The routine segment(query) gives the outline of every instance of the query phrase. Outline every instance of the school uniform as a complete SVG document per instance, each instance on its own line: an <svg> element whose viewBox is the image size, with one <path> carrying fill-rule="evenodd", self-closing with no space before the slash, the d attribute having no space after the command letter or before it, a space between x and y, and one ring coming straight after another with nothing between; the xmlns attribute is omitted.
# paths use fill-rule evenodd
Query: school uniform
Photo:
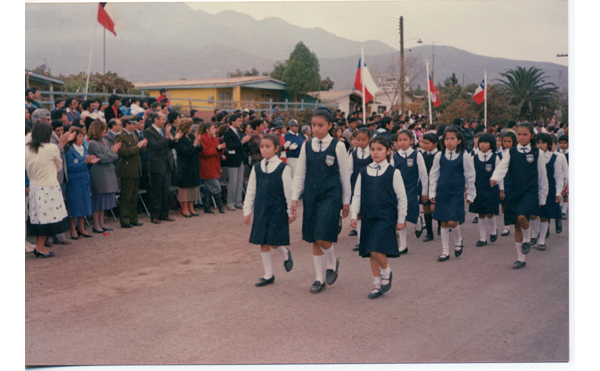
<svg viewBox="0 0 600 371"><path fill-rule="evenodd" d="M404 184L407 196L407 200L408 204L406 221L416 224L420 215L419 200L419 195L427 195L429 183L426 165L422 154L410 147L405 151L401 149L393 153L392 160L392 165L400 171Z"/></svg>
<svg viewBox="0 0 600 371"><path fill-rule="evenodd" d="M535 215L539 205L545 205L548 192L548 183L545 158L539 155L539 149L532 149L530 144L523 146L517 143L517 146L509 149L504 155L502 160L493 173L491 180L500 181L507 175L510 177L510 183L506 189L505 203L504 224L507 225L513 224L519 215L525 215L529 221L530 215Z"/></svg>
<svg viewBox="0 0 600 371"><path fill-rule="evenodd" d="M428 185L427 189L429 190L429 177L435 156L435 155L440 151L436 148L435 147L433 151L428 151L422 150L421 153L422 154L426 169L428 177ZM422 202L422 200L420 200L420 204L427 205L431 205L431 202L428 198L427 202Z"/></svg>
<svg viewBox="0 0 600 371"><path fill-rule="evenodd" d="M475 172L472 156L466 152L460 153L446 149L443 153L439 152L435 155L429 179L429 199L435 198L435 207L432 218L441 221L455 221L463 224L465 219L464 194L465 185L467 189L467 199L472 202L476 198L475 177Z"/></svg>
<svg viewBox="0 0 600 371"><path fill-rule="evenodd" d="M356 219L360 212L362 220L363 227L359 242L359 256L364 257L369 257L371 252L376 252L384 254L388 257L399 257L400 253L396 233L396 224L404 224L407 213L407 201L405 188L400 171L389 164L387 159L378 164L374 162L361 170L357 178L351 209L351 219Z"/></svg>
<svg viewBox="0 0 600 371"><path fill-rule="evenodd" d="M474 166L476 174L475 184L477 196L471 205L469 205L469 212L481 215L488 214L499 215L500 191L504 189L504 184L501 180L496 186L491 187L490 183L490 179L496 167L500 164L501 160L497 153L493 153L489 150L483 154L480 150L473 156Z"/></svg>
<svg viewBox="0 0 600 371"><path fill-rule="evenodd" d="M561 213L560 202L556 202L556 196L560 196L564 183L564 177L562 171L562 164L558 159L557 155L549 151L544 152L540 151L540 157L542 157L546 163L546 167L548 183L548 192L545 204L541 207L539 207L537 212L533 214L543 218L554 219L561 219Z"/></svg>
<svg viewBox="0 0 600 371"><path fill-rule="evenodd" d="M568 164L569 158L569 149L564 150L560 149L558 151L564 155L567 161Z"/></svg>
<svg viewBox="0 0 600 371"><path fill-rule="evenodd" d="M373 161L370 155L370 150L368 146L363 149L358 147L351 151L348 157L348 171L351 175L350 174L351 191L351 195L355 194L354 193L355 185L359 174L362 169L372 163Z"/></svg>
<svg viewBox="0 0 600 371"><path fill-rule="evenodd" d="M302 146L293 183L293 192L292 199L297 201L304 190L302 237L306 242L313 243L317 240L332 242L337 242L340 214L343 205L350 205L350 178L348 170L348 160L344 144L328 135L322 139L314 138Z"/></svg>
<svg viewBox="0 0 600 371"><path fill-rule="evenodd" d="M254 215L251 233L249 241L251 244L277 246L289 245L289 221L292 196L292 181L291 168L280 160L276 155L269 159L263 159L253 167L249 178L243 211L245 216L249 215L254 211Z"/></svg>
<svg viewBox="0 0 600 371"><path fill-rule="evenodd" d="M299 133L295 133L291 130L286 133L284 137L285 141L284 146L287 152L287 164L290 165L292 172L293 177L296 167L301 148L303 144L303 139L301 138Z"/></svg>

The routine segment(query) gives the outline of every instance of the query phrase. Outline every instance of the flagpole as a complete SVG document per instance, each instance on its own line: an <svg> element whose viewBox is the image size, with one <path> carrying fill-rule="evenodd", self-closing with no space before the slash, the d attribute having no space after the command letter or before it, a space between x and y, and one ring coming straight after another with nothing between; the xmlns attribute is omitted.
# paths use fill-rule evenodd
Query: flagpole
<svg viewBox="0 0 600 371"><path fill-rule="evenodd" d="M488 72L484 71L484 126L487 130L487 73Z"/></svg>
<svg viewBox="0 0 600 371"><path fill-rule="evenodd" d="M364 58L364 46L361 46L361 75L362 95L362 101L363 125L366 125L366 110L365 91L364 74L364 70L363 66L365 65Z"/></svg>
<svg viewBox="0 0 600 371"><path fill-rule="evenodd" d="M94 22L94 28L92 41L91 45L90 52L88 67L85 92L86 93L85 98L87 100L88 89L89 85L89 81L91 65L92 58L93 46L94 43L96 26L97 22Z"/></svg>
<svg viewBox="0 0 600 371"><path fill-rule="evenodd" d="M426 80L427 92L428 100L429 112L429 116L430 124L431 128L433 125L432 120L432 116L431 97L430 87L429 76L429 67L428 60L426 60L426 72L427 72L426 76L427 82Z"/></svg>

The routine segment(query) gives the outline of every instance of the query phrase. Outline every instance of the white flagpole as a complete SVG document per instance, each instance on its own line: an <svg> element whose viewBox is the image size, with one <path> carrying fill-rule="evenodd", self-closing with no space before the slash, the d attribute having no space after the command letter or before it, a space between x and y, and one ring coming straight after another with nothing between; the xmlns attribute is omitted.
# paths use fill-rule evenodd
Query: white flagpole
<svg viewBox="0 0 600 371"><path fill-rule="evenodd" d="M87 101L87 96L89 84L90 71L91 67L92 55L93 47L95 36L96 24L99 22L94 22L94 28L92 42L90 52L88 67L85 92L86 93L85 98Z"/></svg>
<svg viewBox="0 0 600 371"><path fill-rule="evenodd" d="M364 46L361 46L361 75L362 95L362 101L363 125L366 125L366 110L365 91L364 74L364 70L363 66L365 65L364 58Z"/></svg>
<svg viewBox="0 0 600 371"><path fill-rule="evenodd" d="M430 87L429 78L429 67L428 60L426 60L426 72L427 84L426 82L427 90L428 102L429 112L429 116L430 126L433 126L432 120L432 116L431 97Z"/></svg>
<svg viewBox="0 0 600 371"><path fill-rule="evenodd" d="M487 130L487 73L488 72L484 71L484 126Z"/></svg>

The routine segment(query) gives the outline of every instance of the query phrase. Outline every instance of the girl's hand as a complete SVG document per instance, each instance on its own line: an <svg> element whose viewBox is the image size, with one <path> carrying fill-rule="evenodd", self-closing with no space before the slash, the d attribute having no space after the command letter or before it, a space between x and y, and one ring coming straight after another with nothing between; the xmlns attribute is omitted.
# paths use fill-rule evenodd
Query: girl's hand
<svg viewBox="0 0 600 371"><path fill-rule="evenodd" d="M505 194L503 190L501 190L500 193L500 200L504 200L505 198Z"/></svg>
<svg viewBox="0 0 600 371"><path fill-rule="evenodd" d="M28 196L29 194L29 187L26 187L25 190L25 195Z"/></svg>
<svg viewBox="0 0 600 371"><path fill-rule="evenodd" d="M288 218L289 222L289 224L293 223L296 219L297 217L295 216L290 217Z"/></svg>
<svg viewBox="0 0 600 371"><path fill-rule="evenodd" d="M425 203L427 202L429 198L428 199L428 195L422 195L421 198L422 202Z"/></svg>
<svg viewBox="0 0 600 371"><path fill-rule="evenodd" d="M497 185L497 181L495 180L490 180L490 185L493 187Z"/></svg>
<svg viewBox="0 0 600 371"><path fill-rule="evenodd" d="M244 223L247 225L249 225L251 220L251 215L248 215L244 217Z"/></svg>
<svg viewBox="0 0 600 371"><path fill-rule="evenodd" d="M396 230L401 230L405 228L406 224L407 223L397 223L396 228Z"/></svg>
<svg viewBox="0 0 600 371"><path fill-rule="evenodd" d="M353 218L350 222L350 226L354 229L358 226L358 220L354 219Z"/></svg>
<svg viewBox="0 0 600 371"><path fill-rule="evenodd" d="M346 218L349 214L349 205L343 205L342 212L342 219Z"/></svg>
<svg viewBox="0 0 600 371"><path fill-rule="evenodd" d="M432 198L430 198L431 203L435 204L436 202L436 198L434 197Z"/></svg>
<svg viewBox="0 0 600 371"><path fill-rule="evenodd" d="M291 208L290 206L290 211L293 217L296 218L297 216L296 210L297 208L297 201L292 201Z"/></svg>
<svg viewBox="0 0 600 371"><path fill-rule="evenodd" d="M561 199L561 196L559 195L556 196L556 201L554 202L559 203L560 203Z"/></svg>
<svg viewBox="0 0 600 371"><path fill-rule="evenodd" d="M561 192L561 195L566 196L568 196L569 192L569 183L567 183L563 188Z"/></svg>
<svg viewBox="0 0 600 371"><path fill-rule="evenodd" d="M117 153L120 148L121 148L121 144L123 143L120 142L115 143L111 148L111 152L112 151L115 153Z"/></svg>

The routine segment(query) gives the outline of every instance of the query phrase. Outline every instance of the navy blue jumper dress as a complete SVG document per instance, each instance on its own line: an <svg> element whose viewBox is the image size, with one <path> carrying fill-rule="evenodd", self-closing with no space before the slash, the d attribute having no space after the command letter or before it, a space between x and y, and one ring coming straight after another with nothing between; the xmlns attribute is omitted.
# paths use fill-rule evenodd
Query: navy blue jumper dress
<svg viewBox="0 0 600 371"><path fill-rule="evenodd" d="M527 216L528 221L531 215L535 215L539 208L538 193L538 171L537 167L538 163L539 153L539 149L533 149L528 153L519 152L516 147L512 147L509 151L510 158L509 167L507 174L510 178L510 183L506 191L504 219L504 224L509 225L514 224L519 215Z"/></svg>
<svg viewBox="0 0 600 371"><path fill-rule="evenodd" d="M549 190L545 205L538 209L537 213L533 214L544 218L553 219L561 219L562 214L560 203L556 203L556 191L555 166L557 155L553 153L551 158L546 165L546 169L547 173Z"/></svg>
<svg viewBox="0 0 600 371"><path fill-rule="evenodd" d="M421 189L419 186L419 174L417 162L418 151L413 151L410 155L405 158L401 156L396 152L394 152L394 166L400 171L404 184L407 197L407 212L406 221L414 224L417 223L420 212L419 203L419 196Z"/></svg>
<svg viewBox="0 0 600 371"><path fill-rule="evenodd" d="M478 155L474 155L474 166L476 174L475 186L476 188L476 197L472 204L469 207L469 212L479 214L490 214L499 215L500 193L499 185L492 187L490 184L491 177L496 167L496 160L497 154L493 153L490 158L485 161L481 161Z"/></svg>
<svg viewBox="0 0 600 371"><path fill-rule="evenodd" d="M440 153L440 173L436 190L435 207L432 215L433 219L440 221L453 221L463 224L465 219L464 194L465 187L464 164L464 152L457 156L456 159L448 160L445 155L445 151Z"/></svg>
<svg viewBox="0 0 600 371"><path fill-rule="evenodd" d="M308 142L306 146L306 172L303 199L303 214L302 239L307 242L313 243L317 240L332 242L337 242L339 227L340 214L343 204L342 196L343 191L340 176L339 166L335 149L339 140L333 138L329 146L323 152L313 152L312 143Z"/></svg>
<svg viewBox="0 0 600 371"><path fill-rule="evenodd" d="M361 193L360 208L362 220L362 224L359 245L359 256L366 258L369 257L371 252L376 252L384 254L390 258L400 257L398 242L396 231L396 226L398 218L398 205L397 196L393 187L393 179L396 168L392 166L389 166L381 176L371 176L367 174L367 168L361 169Z"/></svg>
<svg viewBox="0 0 600 371"><path fill-rule="evenodd" d="M278 166L273 172L269 173L262 171L260 161L254 167L256 178L256 193L254 207L254 217L249 241L251 244L277 246L285 245L289 245L289 222L287 210L287 205L282 178L283 171L287 165L282 162Z"/></svg>
<svg viewBox="0 0 600 371"><path fill-rule="evenodd" d="M351 200L354 193L355 185L358 175L362 169L372 163L373 161L370 155L363 159L358 158L357 150L356 148L351 154L353 162L353 172L350 179L351 183L351 189L352 195Z"/></svg>

